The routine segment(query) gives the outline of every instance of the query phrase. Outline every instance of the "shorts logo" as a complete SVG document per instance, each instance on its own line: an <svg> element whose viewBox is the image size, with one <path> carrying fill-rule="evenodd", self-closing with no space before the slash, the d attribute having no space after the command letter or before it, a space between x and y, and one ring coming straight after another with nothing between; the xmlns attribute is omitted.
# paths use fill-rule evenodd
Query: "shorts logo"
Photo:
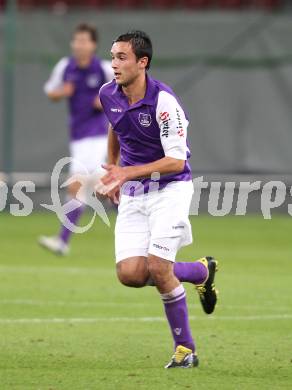
<svg viewBox="0 0 292 390"><path fill-rule="evenodd" d="M163 250L168 252L169 250L169 248L163 246L153 243L153 247L154 247L158 249Z"/></svg>
<svg viewBox="0 0 292 390"><path fill-rule="evenodd" d="M183 229L186 228L182 225L178 225L176 226L172 226L172 229L176 229L175 230L179 229Z"/></svg>
<svg viewBox="0 0 292 390"><path fill-rule="evenodd" d="M138 116L139 122L140 124L145 127L149 127L151 125L152 119L150 114L140 113L139 114L139 118Z"/></svg>

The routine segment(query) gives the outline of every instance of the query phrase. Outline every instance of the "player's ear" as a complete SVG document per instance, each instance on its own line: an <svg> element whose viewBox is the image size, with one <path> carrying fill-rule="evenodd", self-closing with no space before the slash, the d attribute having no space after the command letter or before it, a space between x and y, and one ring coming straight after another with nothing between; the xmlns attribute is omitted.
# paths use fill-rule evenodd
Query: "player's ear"
<svg viewBox="0 0 292 390"><path fill-rule="evenodd" d="M141 68L145 69L147 67L148 61L148 57L143 57L139 59L139 63L141 67Z"/></svg>

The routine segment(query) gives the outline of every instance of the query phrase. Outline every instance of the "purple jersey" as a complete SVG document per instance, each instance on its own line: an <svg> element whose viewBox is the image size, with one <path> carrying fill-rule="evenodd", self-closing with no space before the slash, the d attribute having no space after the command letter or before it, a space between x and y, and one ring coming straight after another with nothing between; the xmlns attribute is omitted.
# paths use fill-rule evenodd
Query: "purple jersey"
<svg viewBox="0 0 292 390"><path fill-rule="evenodd" d="M182 172L162 176L159 181L159 188L162 188L170 182L175 181L186 181L191 180L191 169L188 161L190 154L186 139L187 133L188 121L183 110L171 88L147 75L147 87L145 97L133 105L129 105L127 97L123 93L122 89L114 80L104 85L100 91L100 99L106 115L118 137L120 146L121 166L130 166L146 164L160 159L166 156L172 157L177 159L186 160L184 168ZM150 179L140 179L147 193Z"/></svg>
<svg viewBox="0 0 292 390"><path fill-rule="evenodd" d="M79 140L88 137L103 135L107 134L108 122L104 113L93 107L95 98L98 96L100 88L107 80L100 60L95 55L87 68L80 68L73 57L69 58L67 65L64 70L63 77L63 81L73 83L75 88L74 94L69 99L70 123L70 132L72 140Z"/></svg>

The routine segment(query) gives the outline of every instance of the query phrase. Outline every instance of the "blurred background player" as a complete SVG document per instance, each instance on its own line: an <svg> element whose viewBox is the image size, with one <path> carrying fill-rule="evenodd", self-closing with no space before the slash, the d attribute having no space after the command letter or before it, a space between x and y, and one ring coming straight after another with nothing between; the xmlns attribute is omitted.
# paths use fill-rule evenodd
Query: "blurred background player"
<svg viewBox="0 0 292 390"><path fill-rule="evenodd" d="M43 89L51 101L59 101L64 98L68 99L70 120L70 154L73 159L70 166L70 176L80 173L84 173L84 168L88 173L97 172L106 159L107 147L107 120L103 112L98 94L102 85L113 78L113 74L110 62L102 60L96 56L98 37L97 31L93 26L84 23L78 25L75 30L71 42L72 56L62 58L55 66L49 79ZM68 228L62 225L58 236L40 236L39 243L45 248L59 255L66 255L69 250L69 240L72 233ZM84 209L84 205L75 198L80 186L79 181L71 181L68 187L68 197L71 201L76 202L75 209L66 215L72 224L76 225Z"/></svg>

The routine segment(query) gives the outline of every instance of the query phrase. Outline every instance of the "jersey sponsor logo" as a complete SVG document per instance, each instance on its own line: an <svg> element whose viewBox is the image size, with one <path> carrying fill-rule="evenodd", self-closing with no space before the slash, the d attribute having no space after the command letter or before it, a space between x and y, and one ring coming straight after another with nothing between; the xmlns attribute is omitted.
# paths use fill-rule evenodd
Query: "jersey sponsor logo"
<svg viewBox="0 0 292 390"><path fill-rule="evenodd" d="M121 113L122 111L122 109L120 108L111 108L111 110L110 108L111 112L117 113Z"/></svg>
<svg viewBox="0 0 292 390"><path fill-rule="evenodd" d="M168 112L161 112L160 115L159 115L162 122L162 137L166 137L166 139L169 135L169 131L170 125L169 127L170 116Z"/></svg>
<svg viewBox="0 0 292 390"><path fill-rule="evenodd" d="M140 124L145 127L149 127L151 125L152 119L150 114L141 113L140 111L138 119Z"/></svg>
<svg viewBox="0 0 292 390"><path fill-rule="evenodd" d="M180 113L181 112L177 109L179 108L176 108L176 112L177 126L176 125L177 131L177 135L178 133L179 137L184 137L185 135L184 129L183 128L182 121Z"/></svg>
<svg viewBox="0 0 292 390"><path fill-rule="evenodd" d="M100 82L100 78L96 74L92 74L88 76L86 82L88 87L93 88L98 87L98 86Z"/></svg>

